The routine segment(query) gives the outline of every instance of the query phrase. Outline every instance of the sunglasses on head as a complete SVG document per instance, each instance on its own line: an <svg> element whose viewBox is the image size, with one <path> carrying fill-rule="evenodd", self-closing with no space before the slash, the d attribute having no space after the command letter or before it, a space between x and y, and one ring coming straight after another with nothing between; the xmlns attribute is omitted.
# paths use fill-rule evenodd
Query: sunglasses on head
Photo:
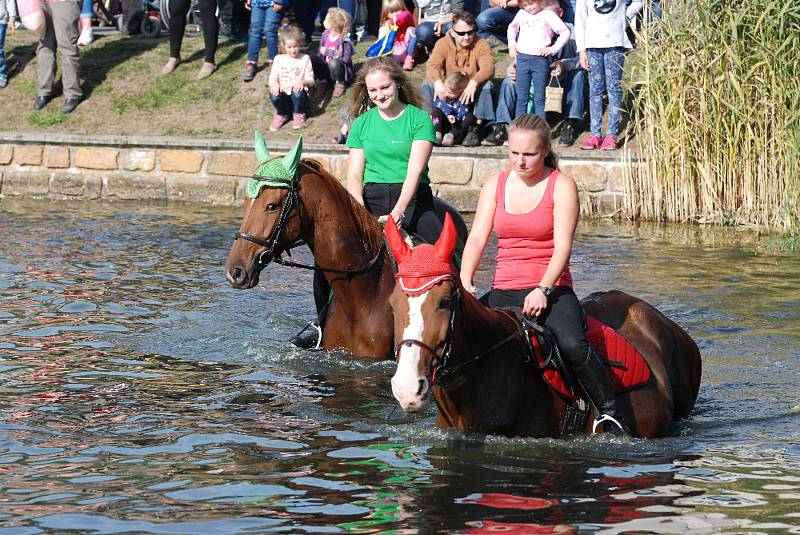
<svg viewBox="0 0 800 535"><path fill-rule="evenodd" d="M473 29L465 31L458 31L454 29L451 30L457 35L462 37L472 35L476 33L476 29Z"/></svg>

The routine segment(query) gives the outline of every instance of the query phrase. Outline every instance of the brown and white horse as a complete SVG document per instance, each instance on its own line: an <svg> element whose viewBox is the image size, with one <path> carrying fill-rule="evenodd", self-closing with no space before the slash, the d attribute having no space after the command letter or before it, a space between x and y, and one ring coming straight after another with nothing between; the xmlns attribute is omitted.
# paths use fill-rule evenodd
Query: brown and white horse
<svg viewBox="0 0 800 535"><path fill-rule="evenodd" d="M517 317L507 310L487 308L463 288L451 259L454 241L452 224L446 218L444 231L436 244L410 248L389 224L384 231L398 265L397 281L390 300L394 314L397 368L391 382L393 394L403 410L408 413L423 411L431 392L438 408L437 425L444 428L454 427L466 431L510 436L555 437L560 435L567 406L566 401L547 385L538 369L530 363L523 330ZM595 295L582 303L588 313L620 333L642 354L652 370L652 378L646 386L617 396L618 408L634 435L641 437L660 437L668 434L673 420L689 416L697 397L701 373L701 359L697 346L688 334L646 302L620 291L611 291ZM592 422L589 418L583 431L590 432Z"/></svg>

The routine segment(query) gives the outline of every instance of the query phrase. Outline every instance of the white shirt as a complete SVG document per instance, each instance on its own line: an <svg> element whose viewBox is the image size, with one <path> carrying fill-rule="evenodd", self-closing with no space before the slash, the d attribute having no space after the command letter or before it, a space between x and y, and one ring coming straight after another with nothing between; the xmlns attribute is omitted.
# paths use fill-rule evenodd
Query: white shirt
<svg viewBox="0 0 800 535"><path fill-rule="evenodd" d="M588 48L609 48L616 47L633 48L626 32L627 21L635 16L643 7L643 1L633 1L626 11L625 0L577 0L575 18L575 35L578 52L584 51Z"/></svg>

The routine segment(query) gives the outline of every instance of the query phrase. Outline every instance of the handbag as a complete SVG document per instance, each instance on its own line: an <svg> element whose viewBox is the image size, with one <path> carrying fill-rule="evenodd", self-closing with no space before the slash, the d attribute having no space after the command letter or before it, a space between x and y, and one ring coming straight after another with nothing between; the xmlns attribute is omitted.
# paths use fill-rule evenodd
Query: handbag
<svg viewBox="0 0 800 535"><path fill-rule="evenodd" d="M563 108L563 89L558 78L552 75L545 92L545 103L544 108L545 112L556 112L561 113ZM559 86L551 85L554 78Z"/></svg>
<svg viewBox="0 0 800 535"><path fill-rule="evenodd" d="M381 57L388 56L392 54L397 33L397 25L393 25L389 22L387 22L388 31L381 37L367 50L366 55L368 57Z"/></svg>

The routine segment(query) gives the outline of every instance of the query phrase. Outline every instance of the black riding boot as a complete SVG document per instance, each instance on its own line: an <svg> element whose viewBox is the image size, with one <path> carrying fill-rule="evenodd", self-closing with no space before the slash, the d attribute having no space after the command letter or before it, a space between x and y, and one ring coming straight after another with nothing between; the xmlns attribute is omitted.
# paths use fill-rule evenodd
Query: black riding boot
<svg viewBox="0 0 800 535"><path fill-rule="evenodd" d="M590 348L586 360L582 366L574 369L596 413L596 419L593 425L593 432L602 423L604 432L619 435L627 435L631 433L616 408L616 401L612 383L605 366L600 360L594 350Z"/></svg>
<svg viewBox="0 0 800 535"><path fill-rule="evenodd" d="M331 290L323 274L315 270L314 279L314 297L318 315L316 320L310 322L296 335L291 338L290 342L297 347L303 349L322 350L322 337L324 322L327 315L328 308L331 298Z"/></svg>

